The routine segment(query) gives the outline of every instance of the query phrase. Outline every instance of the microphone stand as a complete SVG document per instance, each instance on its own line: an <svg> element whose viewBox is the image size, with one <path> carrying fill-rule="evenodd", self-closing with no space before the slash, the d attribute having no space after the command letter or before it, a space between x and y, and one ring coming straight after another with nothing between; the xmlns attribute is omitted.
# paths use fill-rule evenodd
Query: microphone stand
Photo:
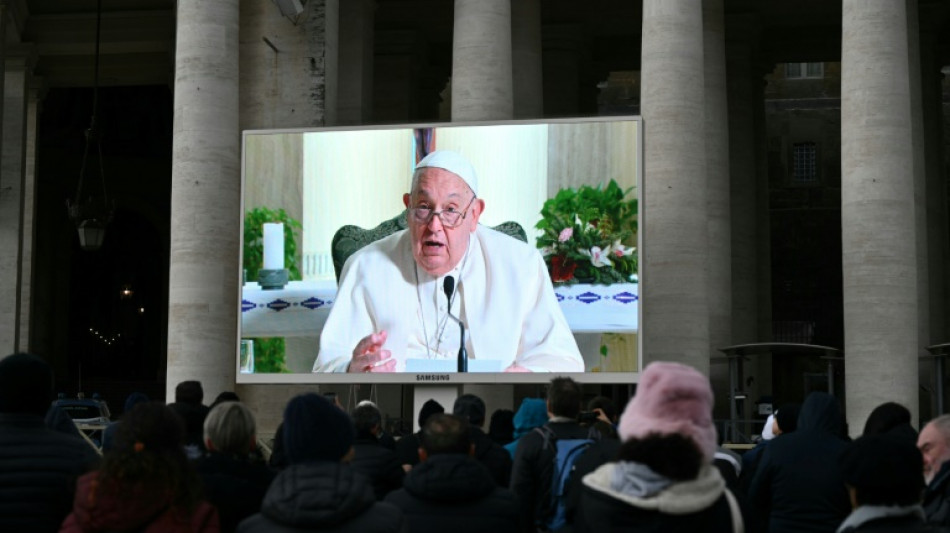
<svg viewBox="0 0 950 533"><path fill-rule="evenodd" d="M447 316L460 325L460 345L457 360L457 372L465 374L468 370L467 360L468 362L467 352L465 346L465 325L460 319L451 314L451 306L449 306ZM455 288L455 279L451 276L446 276L443 287L448 302L451 304L452 298Z"/></svg>
<svg viewBox="0 0 950 533"><path fill-rule="evenodd" d="M459 324L460 330L460 345L458 353L457 372L463 373L468 371L467 359L468 361L467 352L465 346L465 326L462 321L450 314L447 315L454 321Z"/></svg>

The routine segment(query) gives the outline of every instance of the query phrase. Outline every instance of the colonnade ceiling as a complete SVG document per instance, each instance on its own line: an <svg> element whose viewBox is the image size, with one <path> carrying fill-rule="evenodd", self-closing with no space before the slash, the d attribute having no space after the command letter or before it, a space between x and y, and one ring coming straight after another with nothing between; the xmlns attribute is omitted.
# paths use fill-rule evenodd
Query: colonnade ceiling
<svg viewBox="0 0 950 533"><path fill-rule="evenodd" d="M91 86L97 0L3 0L8 14L7 53L35 53L36 71L47 86ZM767 63L787 62L836 61L840 58L842 0L723 0L729 39L751 35L751 43L760 60ZM172 84L175 34L175 0L102 0L100 85ZM590 71L638 70L642 0L586 0L579 8L577 0L540 0L544 47L576 49ZM375 22L377 55L410 47L422 57L426 67L437 73L450 72L454 1L450 0L376 0ZM945 0L918 0L922 34L937 46L935 53L944 66L950 64L950 3Z"/></svg>
<svg viewBox="0 0 950 533"><path fill-rule="evenodd" d="M102 0L102 11L100 35L100 67L99 82L100 86L171 84L173 72L175 33L175 0ZM97 0L6 0L8 7L12 4L11 19L17 35L10 35L8 23L8 41L19 38L19 42L32 44L36 62L35 72L48 87L79 87L92 85L95 47Z"/></svg>

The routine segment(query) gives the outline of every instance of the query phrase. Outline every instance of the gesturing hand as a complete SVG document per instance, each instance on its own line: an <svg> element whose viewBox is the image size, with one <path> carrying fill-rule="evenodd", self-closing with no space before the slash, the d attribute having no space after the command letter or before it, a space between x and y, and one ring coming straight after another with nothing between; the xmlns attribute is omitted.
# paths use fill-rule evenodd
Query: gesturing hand
<svg viewBox="0 0 950 533"><path fill-rule="evenodd" d="M532 371L522 366L517 363L513 363L503 370L508 373L531 373Z"/></svg>
<svg viewBox="0 0 950 533"><path fill-rule="evenodd" d="M387 332L384 330L379 332L369 335L360 340L353 352L353 356L348 366L347 371L353 373L382 372L393 372L395 368L396 360L392 358L390 350L381 349L387 338Z"/></svg>

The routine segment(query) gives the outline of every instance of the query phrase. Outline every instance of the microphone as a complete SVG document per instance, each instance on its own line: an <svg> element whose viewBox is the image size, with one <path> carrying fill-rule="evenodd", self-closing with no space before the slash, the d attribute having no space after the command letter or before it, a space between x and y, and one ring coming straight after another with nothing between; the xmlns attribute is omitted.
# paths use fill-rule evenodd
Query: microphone
<svg viewBox="0 0 950 533"><path fill-rule="evenodd" d="M451 308L452 296L455 290L455 278L452 276L447 276L444 278L443 289L449 304L447 315L460 326L460 346L458 354L457 371L460 373L467 372L467 354L465 346L465 325L460 319L451 314Z"/></svg>

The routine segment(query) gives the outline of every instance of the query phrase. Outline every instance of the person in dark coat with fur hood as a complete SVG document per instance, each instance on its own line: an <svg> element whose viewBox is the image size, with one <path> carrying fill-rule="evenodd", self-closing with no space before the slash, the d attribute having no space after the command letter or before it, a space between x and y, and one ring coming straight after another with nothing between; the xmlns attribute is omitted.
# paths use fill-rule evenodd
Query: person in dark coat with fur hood
<svg viewBox="0 0 950 533"><path fill-rule="evenodd" d="M773 533L833 533L851 510L838 459L848 443L841 437L841 416L837 401L832 395L822 392L811 392L801 407L796 431L773 441L765 448L758 468L750 486L751 509L768 517L768 532Z"/></svg>
<svg viewBox="0 0 950 533"><path fill-rule="evenodd" d="M519 506L514 493L507 489L498 487L486 467L473 457L475 447L466 420L455 415L437 414L429 418L422 434L422 446L419 452L422 462L408 473L403 488L389 494L385 500L401 508L406 516L411 533L443 532L450 529L454 533L515 533L518 529Z"/></svg>
<svg viewBox="0 0 950 533"><path fill-rule="evenodd" d="M717 445L716 431L712 419L713 395L708 378L689 366L667 362L653 362L642 373L637 392L621 416L618 432L623 442L618 453L618 461L605 464L583 478L584 487L579 512L574 524L574 532L606 533L611 532L658 532L723 533L742 531L742 517L737 500L728 489L713 461Z"/></svg>
<svg viewBox="0 0 950 533"><path fill-rule="evenodd" d="M293 398L285 408L283 424L283 447L288 466L277 475L266 494L259 513L247 518L237 527L240 533L342 532L365 533L407 532L403 514L396 506L376 500L371 481L346 464L352 459L355 434L353 422L347 414L318 394L308 393Z"/></svg>

